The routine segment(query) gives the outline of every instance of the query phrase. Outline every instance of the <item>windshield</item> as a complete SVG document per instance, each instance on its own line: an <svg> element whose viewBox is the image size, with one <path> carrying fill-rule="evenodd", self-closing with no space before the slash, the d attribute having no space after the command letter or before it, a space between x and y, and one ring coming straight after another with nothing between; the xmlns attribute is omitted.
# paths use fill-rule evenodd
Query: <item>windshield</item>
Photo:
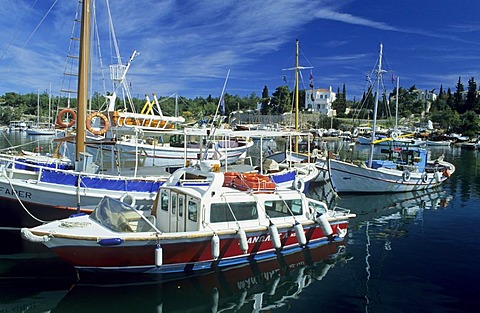
<svg viewBox="0 0 480 313"><path fill-rule="evenodd" d="M121 201L108 197L104 197L92 213L90 217L102 225L116 232L150 232L154 231L153 227L149 224L144 216L139 212L135 210L129 205Z"/></svg>

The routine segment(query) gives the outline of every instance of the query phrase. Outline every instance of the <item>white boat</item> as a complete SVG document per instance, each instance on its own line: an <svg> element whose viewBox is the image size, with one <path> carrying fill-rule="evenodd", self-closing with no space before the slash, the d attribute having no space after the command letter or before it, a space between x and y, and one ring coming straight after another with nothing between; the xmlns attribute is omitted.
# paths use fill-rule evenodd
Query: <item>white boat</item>
<svg viewBox="0 0 480 313"><path fill-rule="evenodd" d="M449 146L453 143L452 142L451 140L426 140L426 143L427 147L444 146Z"/></svg>
<svg viewBox="0 0 480 313"><path fill-rule="evenodd" d="M349 219L356 216L347 210L337 208L329 210L325 203L306 197L304 193L289 189L279 189L266 177L258 174L229 176L221 172L205 172L187 166L172 174L158 192L154 208L150 211L140 211L120 201L106 197L100 202L91 215L81 215L31 228L23 228L21 232L25 239L44 244L80 272L130 272L152 274L206 270L214 266L219 268L248 262L252 260L271 257L278 253L286 254L301 247L307 247L341 240L346 236Z"/></svg>
<svg viewBox="0 0 480 313"><path fill-rule="evenodd" d="M37 120L35 124L31 125L29 125L26 129L26 133L31 136L52 136L56 133L54 125L49 122L45 122L41 123L40 120L40 96L38 90L37 93ZM48 119L50 122L50 112L51 102L49 98L49 110L48 108L49 114Z"/></svg>
<svg viewBox="0 0 480 313"><path fill-rule="evenodd" d="M415 138L407 138L414 134L408 134L406 135L394 135L390 137L377 138L374 142L375 145L380 146L398 146L415 147L419 147L426 146L427 142L423 140ZM369 145L372 143L371 138L363 136L358 136L356 142L362 145Z"/></svg>
<svg viewBox="0 0 480 313"><path fill-rule="evenodd" d="M429 161L428 151L422 148L414 147L403 147L385 150L387 157L380 160L374 160L373 157L375 142L371 142L369 158L367 161L348 162L329 158L329 166L330 176L333 188L338 193L377 193L400 192L422 190L432 188L438 186L452 175L455 171L455 166L448 162L441 160ZM378 61L378 68L375 75L377 85L372 132L371 138L376 138L375 134L379 91L383 75L382 63L383 53L383 46L381 43Z"/></svg>

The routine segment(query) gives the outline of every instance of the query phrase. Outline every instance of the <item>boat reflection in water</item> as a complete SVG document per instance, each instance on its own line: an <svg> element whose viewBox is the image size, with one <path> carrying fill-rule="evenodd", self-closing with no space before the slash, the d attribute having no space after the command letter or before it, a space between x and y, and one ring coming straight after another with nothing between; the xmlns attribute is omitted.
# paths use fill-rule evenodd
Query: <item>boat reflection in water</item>
<svg viewBox="0 0 480 313"><path fill-rule="evenodd" d="M423 283L410 282L405 276L420 276L412 260L416 261L426 259L426 255L438 252L431 251L428 244L432 240L423 232L424 224L424 218L433 216L425 214L427 210L433 211L446 207L453 197L441 188L427 191L380 195L368 195L342 196L334 202L340 207L350 208L357 216L350 224L350 229L348 241L349 251L354 256L354 260L348 264L348 270L356 274L351 277L352 283L344 288L352 288L359 279L363 282L356 291L359 298L355 299L346 297L342 306L347 308L351 311L378 312L391 312L396 300L408 298L410 302L402 304L402 311L430 311L437 306L442 306L435 301L442 301L433 297L414 302L415 294L424 287ZM423 247L421 253L417 249L408 256L405 255L405 248L416 245Z"/></svg>
<svg viewBox="0 0 480 313"><path fill-rule="evenodd" d="M344 242L333 242L315 248L305 249L300 249L295 253L287 255L279 255L275 258L253 263L247 265L219 270L213 270L208 273L187 275L182 278L169 280L167 276L159 280L146 283L138 277L115 282L111 280L84 283L81 279L59 303L56 309L63 312L116 312L137 311L176 312L181 311L198 312L242 311L249 312L282 307L297 299L297 296L314 282L322 280L331 268L340 262L345 262L349 259Z"/></svg>
<svg viewBox="0 0 480 313"><path fill-rule="evenodd" d="M344 195L332 201L338 206L344 208L350 208L352 213L354 213L358 216L349 223L352 225L359 225L363 224L367 221L372 222L379 222L391 219L413 218L418 219L422 218L423 209L435 209L447 206L450 198L443 189L441 187L433 189L411 192L383 194L381 195L374 194L364 195Z"/></svg>

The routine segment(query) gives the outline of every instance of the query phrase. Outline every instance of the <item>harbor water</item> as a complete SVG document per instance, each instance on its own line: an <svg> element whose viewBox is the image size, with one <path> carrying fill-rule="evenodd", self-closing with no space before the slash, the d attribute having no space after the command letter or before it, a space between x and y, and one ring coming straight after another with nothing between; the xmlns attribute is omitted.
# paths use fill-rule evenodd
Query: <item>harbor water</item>
<svg viewBox="0 0 480 313"><path fill-rule="evenodd" d="M27 242L21 239L19 229L9 228L1 229L0 262L0 313L5 312L477 312L480 301L477 297L480 293L480 249L478 244L480 217L480 152L453 147L436 147L430 149L432 159L442 155L456 166L456 173L440 188L424 192L378 195L343 195L337 198L328 184L312 185L308 193L312 197L327 201L331 204L349 208L358 215L350 224L346 241L310 249L303 249L294 254L232 268L185 275L178 277L130 277L124 280L91 279L87 281L78 278L74 270L41 245ZM51 149L47 139L29 138L24 135L1 134L0 145L4 147L35 141L21 148L30 151ZM356 146L352 148L344 147L343 153L351 156L364 155L366 149Z"/></svg>

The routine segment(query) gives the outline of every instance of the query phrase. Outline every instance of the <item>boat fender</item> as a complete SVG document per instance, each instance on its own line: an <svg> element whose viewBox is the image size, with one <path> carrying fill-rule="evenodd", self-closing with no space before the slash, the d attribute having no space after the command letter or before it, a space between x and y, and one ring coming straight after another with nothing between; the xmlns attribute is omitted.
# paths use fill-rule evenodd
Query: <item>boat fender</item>
<svg viewBox="0 0 480 313"><path fill-rule="evenodd" d="M119 238L106 238L102 239L100 239L96 242L100 245L103 246L113 246L122 244L124 241L123 239Z"/></svg>
<svg viewBox="0 0 480 313"><path fill-rule="evenodd" d="M219 258L220 254L220 240L217 234L215 232L211 240L211 249L212 257L215 261Z"/></svg>
<svg viewBox="0 0 480 313"><path fill-rule="evenodd" d="M357 137L359 133L359 131L356 127L353 131L352 135L353 137Z"/></svg>
<svg viewBox="0 0 480 313"><path fill-rule="evenodd" d="M155 264L158 268L159 267L163 265L163 249L159 243L157 245L156 243L155 254Z"/></svg>
<svg viewBox="0 0 480 313"><path fill-rule="evenodd" d="M301 247L304 247L307 243L307 242L304 230L302 224L301 224L297 222L294 226L295 234L296 232L297 241Z"/></svg>
<svg viewBox="0 0 480 313"><path fill-rule="evenodd" d="M408 181L410 180L410 172L407 170L405 170L402 174L403 181L407 182Z"/></svg>
<svg viewBox="0 0 480 313"><path fill-rule="evenodd" d="M333 230L328 220L326 215L322 214L318 214L316 220L317 223L322 231L326 237L331 238L333 234Z"/></svg>
<svg viewBox="0 0 480 313"><path fill-rule="evenodd" d="M428 181L428 176L426 172L423 172L421 178L423 183L427 183Z"/></svg>
<svg viewBox="0 0 480 313"><path fill-rule="evenodd" d="M281 247L281 242L277 227L272 223L271 222L268 228L268 229L271 239L273 246L276 249L280 249Z"/></svg>
<svg viewBox="0 0 480 313"><path fill-rule="evenodd" d="M63 128L67 128L72 126L75 124L76 118L76 114L74 110L67 108L62 110L61 110L57 116L57 117L56 121L59 126ZM71 116L71 120L67 123L66 124L63 120L63 116L67 114L70 114Z"/></svg>
<svg viewBox="0 0 480 313"><path fill-rule="evenodd" d="M35 235L27 228L22 228L21 230L21 234L23 238L29 241L34 242L46 242L50 240L51 239L50 237L46 235L42 236Z"/></svg>
<svg viewBox="0 0 480 313"><path fill-rule="evenodd" d="M298 191L303 192L305 188L305 183L303 179L297 176L296 176L293 183L293 188Z"/></svg>
<svg viewBox="0 0 480 313"><path fill-rule="evenodd" d="M125 193L120 197L119 201L120 201L130 206L134 207L136 203L136 199L130 194L129 193Z"/></svg>
<svg viewBox="0 0 480 313"><path fill-rule="evenodd" d="M441 176L440 172L436 171L435 172L435 179L437 183L441 182Z"/></svg>
<svg viewBox="0 0 480 313"><path fill-rule="evenodd" d="M245 255L248 251L248 246L246 234L244 230L243 229L239 229L237 232L239 243L240 248L243 252Z"/></svg>

